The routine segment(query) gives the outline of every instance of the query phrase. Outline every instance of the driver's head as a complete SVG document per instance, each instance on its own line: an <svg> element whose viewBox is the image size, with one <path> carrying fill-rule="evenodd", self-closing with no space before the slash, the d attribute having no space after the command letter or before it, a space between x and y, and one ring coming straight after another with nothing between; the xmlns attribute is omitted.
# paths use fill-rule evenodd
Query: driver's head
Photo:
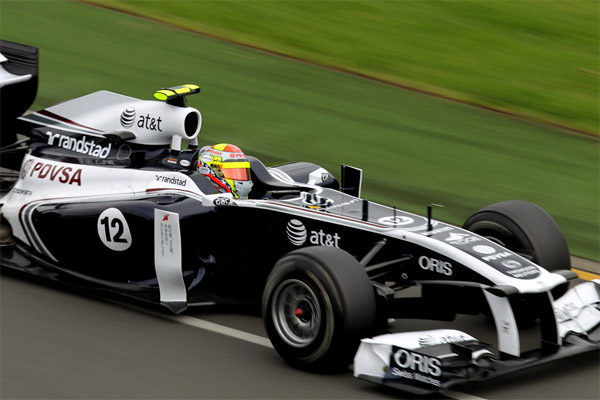
<svg viewBox="0 0 600 400"><path fill-rule="evenodd" d="M234 145L225 143L211 146L205 146L200 150L198 158L198 167L204 175L208 177L221 191L231 192L235 198L246 199L253 185L251 180L250 169L250 164L246 157L240 148ZM202 171L205 167L210 167L211 171Z"/></svg>

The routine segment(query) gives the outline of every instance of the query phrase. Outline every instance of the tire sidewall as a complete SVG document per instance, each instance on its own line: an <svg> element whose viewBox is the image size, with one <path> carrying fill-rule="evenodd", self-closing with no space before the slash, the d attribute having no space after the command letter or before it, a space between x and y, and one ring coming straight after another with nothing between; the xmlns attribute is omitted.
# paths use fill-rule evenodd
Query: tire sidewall
<svg viewBox="0 0 600 400"><path fill-rule="evenodd" d="M355 293L348 293L352 289L347 279L344 283L346 275L342 276L331 269L331 265L326 265L327 258L338 254L332 249L330 253L322 248L315 246L313 255L308 247L288 254L278 261L267 279L263 296L262 309L265 327L274 347L287 362L300 369L316 370L321 372L338 370L350 362L362 336L374 326L375 310L375 295L363 269L352 271L348 268L361 268L354 258L345 258L346 263L354 263L341 272L347 274L355 274L354 278L360 274L364 274L364 282L360 282L360 289ZM279 334L275 325L273 313L274 294L278 286L290 279L296 279L307 285L315 294L321 310L320 325L319 331L311 343L302 347L295 347L286 342ZM360 302L367 304L357 313L356 305ZM352 257L345 252L344 256Z"/></svg>

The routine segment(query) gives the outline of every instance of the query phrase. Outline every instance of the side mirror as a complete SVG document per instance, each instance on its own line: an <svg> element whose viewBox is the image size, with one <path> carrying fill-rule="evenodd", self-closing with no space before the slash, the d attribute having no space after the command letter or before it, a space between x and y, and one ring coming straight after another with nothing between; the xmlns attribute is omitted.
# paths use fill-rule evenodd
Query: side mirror
<svg viewBox="0 0 600 400"><path fill-rule="evenodd" d="M361 192L362 180L362 169L342 164L341 167L341 180L340 191L355 197L360 197Z"/></svg>

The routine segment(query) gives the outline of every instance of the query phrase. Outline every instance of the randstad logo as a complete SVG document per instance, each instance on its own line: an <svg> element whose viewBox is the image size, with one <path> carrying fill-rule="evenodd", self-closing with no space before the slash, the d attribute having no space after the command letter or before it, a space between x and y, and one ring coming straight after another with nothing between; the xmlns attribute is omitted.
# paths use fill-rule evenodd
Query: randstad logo
<svg viewBox="0 0 600 400"><path fill-rule="evenodd" d="M136 114L135 109L134 107L130 107L128 108L122 112L120 119L121 125L126 128L128 128L132 127L135 121Z"/></svg>
<svg viewBox="0 0 600 400"><path fill-rule="evenodd" d="M302 222L296 219L293 219L288 222L286 229L287 236L291 243L297 246L301 246L306 242L307 238L311 244L332 247L339 247L339 241L341 238L337 233L331 234L327 234L321 228L317 231L311 230L309 233Z"/></svg>

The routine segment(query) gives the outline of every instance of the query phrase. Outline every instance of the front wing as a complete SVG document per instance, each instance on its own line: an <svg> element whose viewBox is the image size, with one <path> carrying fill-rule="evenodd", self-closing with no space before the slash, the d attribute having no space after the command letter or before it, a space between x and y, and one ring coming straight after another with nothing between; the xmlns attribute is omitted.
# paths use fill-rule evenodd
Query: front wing
<svg viewBox="0 0 600 400"><path fill-rule="evenodd" d="M600 348L600 282L585 282L574 287L563 296L552 303L555 325L540 322L542 330L554 325L557 340L551 344L545 338L554 336L542 333L542 342L539 349L517 354L509 354L500 350L498 355L493 353L490 346L461 331L448 329L388 334L362 340L354 360L354 376L363 379L420 395L442 391L456 385L474 381L484 381L555 360L587 352L596 351ZM496 326L502 331L503 321L496 321ZM498 331L499 341L502 340L503 332Z"/></svg>

